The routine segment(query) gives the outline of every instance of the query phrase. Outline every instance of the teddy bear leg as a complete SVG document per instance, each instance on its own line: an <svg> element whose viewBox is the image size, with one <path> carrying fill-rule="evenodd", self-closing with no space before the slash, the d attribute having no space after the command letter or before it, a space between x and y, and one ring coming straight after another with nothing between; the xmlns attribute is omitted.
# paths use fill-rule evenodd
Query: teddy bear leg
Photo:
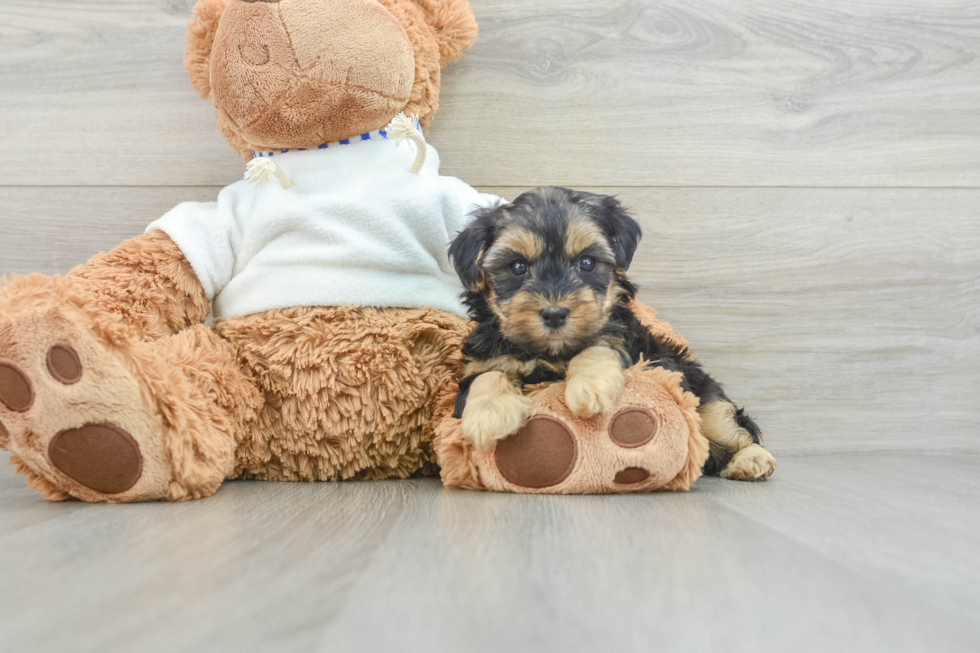
<svg viewBox="0 0 980 653"><path fill-rule="evenodd" d="M610 409L591 417L578 416L566 404L566 382L554 383L531 391L532 409L525 425L512 435L482 450L463 434L459 421L451 417L450 396L444 396L436 413L442 417L436 429L435 448L446 486L525 493L554 493L577 494L645 492L660 489L685 491L700 474L709 446L698 427L697 398L681 388L681 374L659 368L643 369L639 366L624 372L624 385Z"/></svg>
<svg viewBox="0 0 980 653"><path fill-rule="evenodd" d="M204 325L191 328L165 339L140 342L107 340L94 331L82 311L71 312L56 304L45 310L4 320L0 336L0 445L12 453L11 461L31 486L53 501L73 497L87 501L112 503L157 500L184 500L209 496L233 470L236 442L246 430L245 422L256 414L260 398L250 379L240 370L236 351Z"/></svg>
<svg viewBox="0 0 980 653"><path fill-rule="evenodd" d="M463 318L431 309L332 307L295 307L237 318L215 324L216 331L239 351L243 367L251 371L264 402L237 451L236 476L269 481L368 480L405 477L431 471L431 447L435 396L460 374L462 341L470 327Z"/></svg>

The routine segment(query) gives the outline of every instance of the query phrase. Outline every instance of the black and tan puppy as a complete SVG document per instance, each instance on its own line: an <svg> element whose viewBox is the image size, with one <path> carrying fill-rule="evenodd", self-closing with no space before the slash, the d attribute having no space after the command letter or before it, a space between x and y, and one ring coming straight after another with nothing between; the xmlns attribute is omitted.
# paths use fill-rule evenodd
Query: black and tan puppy
<svg viewBox="0 0 980 653"><path fill-rule="evenodd" d="M760 430L747 414L728 399L720 385L673 345L652 335L638 320L628 306L637 289L625 275L641 237L641 229L614 197L551 187L524 193L511 203L476 211L469 226L452 242L449 255L467 291L463 297L477 326L464 344L465 369L456 403L456 416L462 418L463 434L481 448L516 431L525 422L531 404L521 391L523 385L566 379L565 403L574 414L585 417L613 409L624 384L623 369L644 360L650 364L683 373L683 387L699 397L702 431L711 445L705 473L740 480L764 480L774 471L776 461L760 444Z"/></svg>

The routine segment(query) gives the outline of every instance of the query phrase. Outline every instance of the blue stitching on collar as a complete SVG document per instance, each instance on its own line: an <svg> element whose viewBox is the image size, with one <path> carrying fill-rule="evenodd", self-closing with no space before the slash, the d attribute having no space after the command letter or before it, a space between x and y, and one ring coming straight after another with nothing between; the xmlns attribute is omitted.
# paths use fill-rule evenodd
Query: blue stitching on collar
<svg viewBox="0 0 980 653"><path fill-rule="evenodd" d="M321 144L314 148L296 148L297 151L306 151L312 149L316 149L320 150L327 149L331 146L342 145L349 145L353 141L357 141L358 137L354 137L349 139L343 139L339 141ZM253 151L253 157L260 158L272 157L276 154L283 154L289 152L291 149L284 149L277 151ZM359 135L359 140L364 141L372 140L372 134L376 133L383 139L389 138L385 129L379 129L374 132L363 133ZM417 128L422 131L420 124Z"/></svg>

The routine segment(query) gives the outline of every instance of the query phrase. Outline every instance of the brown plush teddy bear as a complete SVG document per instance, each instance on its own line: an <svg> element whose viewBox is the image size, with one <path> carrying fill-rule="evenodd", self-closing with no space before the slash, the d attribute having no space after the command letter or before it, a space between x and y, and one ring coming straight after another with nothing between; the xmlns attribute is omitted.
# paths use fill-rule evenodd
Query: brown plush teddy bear
<svg viewBox="0 0 980 653"><path fill-rule="evenodd" d="M189 25L185 63L196 91L214 103L220 130L249 164L248 177L223 190L216 202L181 204L138 236L60 277L15 277L0 290L0 443L29 484L48 498L109 502L191 499L211 495L228 477L279 480L381 479L434 471L435 424L439 423L448 484L506 490L522 487L502 481L456 435L444 409L460 374L460 346L469 328L445 249L472 207L491 201L459 180L438 175L438 155L420 136L437 108L441 67L459 57L476 36L476 24L466 0L199 0ZM689 401L671 378L636 372L631 399L660 420L670 459L644 481L583 483L577 471L558 491L619 491L687 486L698 474L707 452ZM586 444L618 429L598 420L573 437ZM624 462L599 446L592 469L612 468ZM541 417L561 411L550 395L537 398ZM401 113L397 135L416 144L401 148L386 127ZM522 449L517 456L525 472L536 464ZM594 449L576 444L576 461Z"/></svg>

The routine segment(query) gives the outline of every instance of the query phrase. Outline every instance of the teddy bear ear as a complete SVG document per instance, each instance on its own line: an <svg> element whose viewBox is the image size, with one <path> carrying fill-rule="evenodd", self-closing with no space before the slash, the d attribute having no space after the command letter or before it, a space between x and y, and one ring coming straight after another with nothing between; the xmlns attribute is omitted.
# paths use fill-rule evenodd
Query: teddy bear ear
<svg viewBox="0 0 980 653"><path fill-rule="evenodd" d="M438 43L440 55L440 65L444 66L458 59L464 51L472 45L477 35L478 28L468 0L413 0L424 12L427 24L433 29Z"/></svg>
<svg viewBox="0 0 980 653"><path fill-rule="evenodd" d="M230 0L198 0L193 9L193 16L188 22L188 27L185 37L187 43L184 55L184 66L190 77L191 84L201 97L207 99L211 94L210 75L210 57L219 21L227 5Z"/></svg>

